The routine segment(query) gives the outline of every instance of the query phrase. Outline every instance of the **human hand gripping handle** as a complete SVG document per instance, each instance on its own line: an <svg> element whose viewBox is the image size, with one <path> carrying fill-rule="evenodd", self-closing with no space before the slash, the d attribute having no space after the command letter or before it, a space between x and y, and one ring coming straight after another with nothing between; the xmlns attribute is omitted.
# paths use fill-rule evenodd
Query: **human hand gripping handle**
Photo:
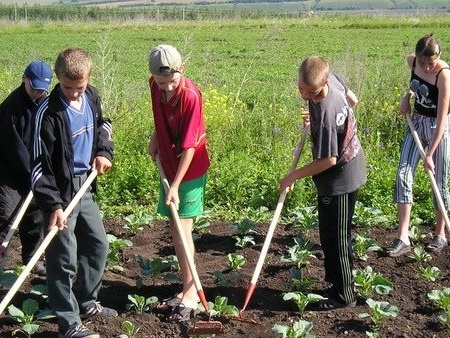
<svg viewBox="0 0 450 338"><path fill-rule="evenodd" d="M426 171L429 177L434 195L435 195L439 210L443 216L449 232L450 232L450 221L448 216L448 212L445 207L442 197L440 194L433 172L429 169L426 168ZM410 115L406 115L407 122L412 134L418 149L421 157L425 162L427 157L421 142Z"/></svg>
<svg viewBox="0 0 450 338"><path fill-rule="evenodd" d="M15 282L11 288L5 296L0 304L0 314L2 314L6 307L22 284L25 279L31 271L53 238L59 230L59 226L53 226L48 233L39 247ZM75 195L74 197L62 214L62 217L65 219L69 216L72 211L83 195L92 183L97 175L97 170L93 170Z"/></svg>

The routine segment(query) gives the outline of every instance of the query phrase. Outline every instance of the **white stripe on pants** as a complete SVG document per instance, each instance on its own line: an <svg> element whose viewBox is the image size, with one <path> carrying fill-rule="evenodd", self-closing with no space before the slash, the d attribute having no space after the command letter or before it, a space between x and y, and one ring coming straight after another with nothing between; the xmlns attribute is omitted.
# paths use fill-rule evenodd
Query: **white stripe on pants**
<svg viewBox="0 0 450 338"><path fill-rule="evenodd" d="M396 186L394 198L397 203L402 203L413 204L413 191L414 175L420 159L419 149L415 143L411 130L407 127L404 140L401 151L400 161L397 173L396 182ZM435 166L435 178L437 185L447 211L449 204L448 180L449 152L450 150L448 136L448 116L447 118L447 124L442 138L436 150L433 155L433 159ZM425 150L431 144L436 127L437 118L425 117L416 114L412 114L412 121ZM433 193L434 206L437 208L437 203Z"/></svg>

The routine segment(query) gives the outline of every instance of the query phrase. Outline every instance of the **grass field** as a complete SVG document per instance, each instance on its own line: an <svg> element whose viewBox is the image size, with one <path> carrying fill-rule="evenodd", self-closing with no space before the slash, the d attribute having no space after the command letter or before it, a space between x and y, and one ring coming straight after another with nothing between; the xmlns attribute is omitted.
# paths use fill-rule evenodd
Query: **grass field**
<svg viewBox="0 0 450 338"><path fill-rule="evenodd" d="M84 48L91 52L96 63L92 81L101 91L107 115L113 117L117 153L114 170L104 181L100 200L106 209L131 210L141 207L152 207L156 200L158 181L156 171L146 155L147 136L152 128L147 82L148 76L147 55L150 48L158 43L169 43L178 47L185 59L187 68L186 74L198 84L204 93L212 165L208 183L208 207L229 218L239 215L242 208L257 209L262 206L271 208L276 204L278 180L290 166L292 151L300 135L299 112L306 107L299 99L296 87L297 68L301 59L311 54L324 55L330 62L333 69L344 77L360 99L357 115L369 166L369 182L361 192L361 199L365 205L380 208L394 219L395 211L389 197L392 192L399 146L405 124L397 113L399 98L404 92L408 77L404 59L412 51L416 40L424 34L434 32L441 41L444 59L450 46L450 16L416 16L384 17L340 15L328 15L294 20L261 20L166 22L81 23L2 23L0 31L3 47L0 51L0 94L3 98L19 83L21 74L28 61L39 57L52 64L60 50L73 46ZM417 211L422 219L431 219L429 184L423 173L419 172L416 197L420 206ZM288 207L314 204L314 192L311 181L305 180L299 184L287 203ZM306 153L301 160L306 161L310 158Z"/></svg>

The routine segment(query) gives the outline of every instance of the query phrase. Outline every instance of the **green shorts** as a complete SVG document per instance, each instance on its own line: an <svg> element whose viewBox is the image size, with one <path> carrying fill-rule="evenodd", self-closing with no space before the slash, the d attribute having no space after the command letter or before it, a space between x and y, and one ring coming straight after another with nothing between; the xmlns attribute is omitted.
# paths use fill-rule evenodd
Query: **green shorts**
<svg viewBox="0 0 450 338"><path fill-rule="evenodd" d="M207 174L192 180L182 182L178 190L180 202L178 212L180 218L192 218L203 214L204 204L204 199L206 180ZM169 207L165 204L166 196L162 183L160 186L160 194L157 212L163 216L172 217Z"/></svg>

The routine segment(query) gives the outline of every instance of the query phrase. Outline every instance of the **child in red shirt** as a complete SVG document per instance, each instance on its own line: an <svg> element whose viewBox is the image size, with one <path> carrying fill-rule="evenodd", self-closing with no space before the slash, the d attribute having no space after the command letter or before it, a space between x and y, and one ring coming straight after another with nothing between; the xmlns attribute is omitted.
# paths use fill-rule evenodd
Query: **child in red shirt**
<svg viewBox="0 0 450 338"><path fill-rule="evenodd" d="M182 291L163 301L157 309L164 311L171 311L166 320L174 322L190 320L196 312L199 301L193 280L182 245L168 206L172 201L178 208L178 213L181 220L184 236L187 240L189 245L188 252L194 257L195 249L192 237L192 232L194 217L203 214L203 209L206 174L210 164L206 144L206 135L203 115L202 96L197 87L187 78L182 73L184 69L180 53L171 45L159 45L152 49L149 56L149 66L151 74L149 81L155 129L151 136L148 151L153 160L158 156L170 185L167 196L161 186L158 213L170 218L170 228L175 249L182 273L183 287Z"/></svg>

